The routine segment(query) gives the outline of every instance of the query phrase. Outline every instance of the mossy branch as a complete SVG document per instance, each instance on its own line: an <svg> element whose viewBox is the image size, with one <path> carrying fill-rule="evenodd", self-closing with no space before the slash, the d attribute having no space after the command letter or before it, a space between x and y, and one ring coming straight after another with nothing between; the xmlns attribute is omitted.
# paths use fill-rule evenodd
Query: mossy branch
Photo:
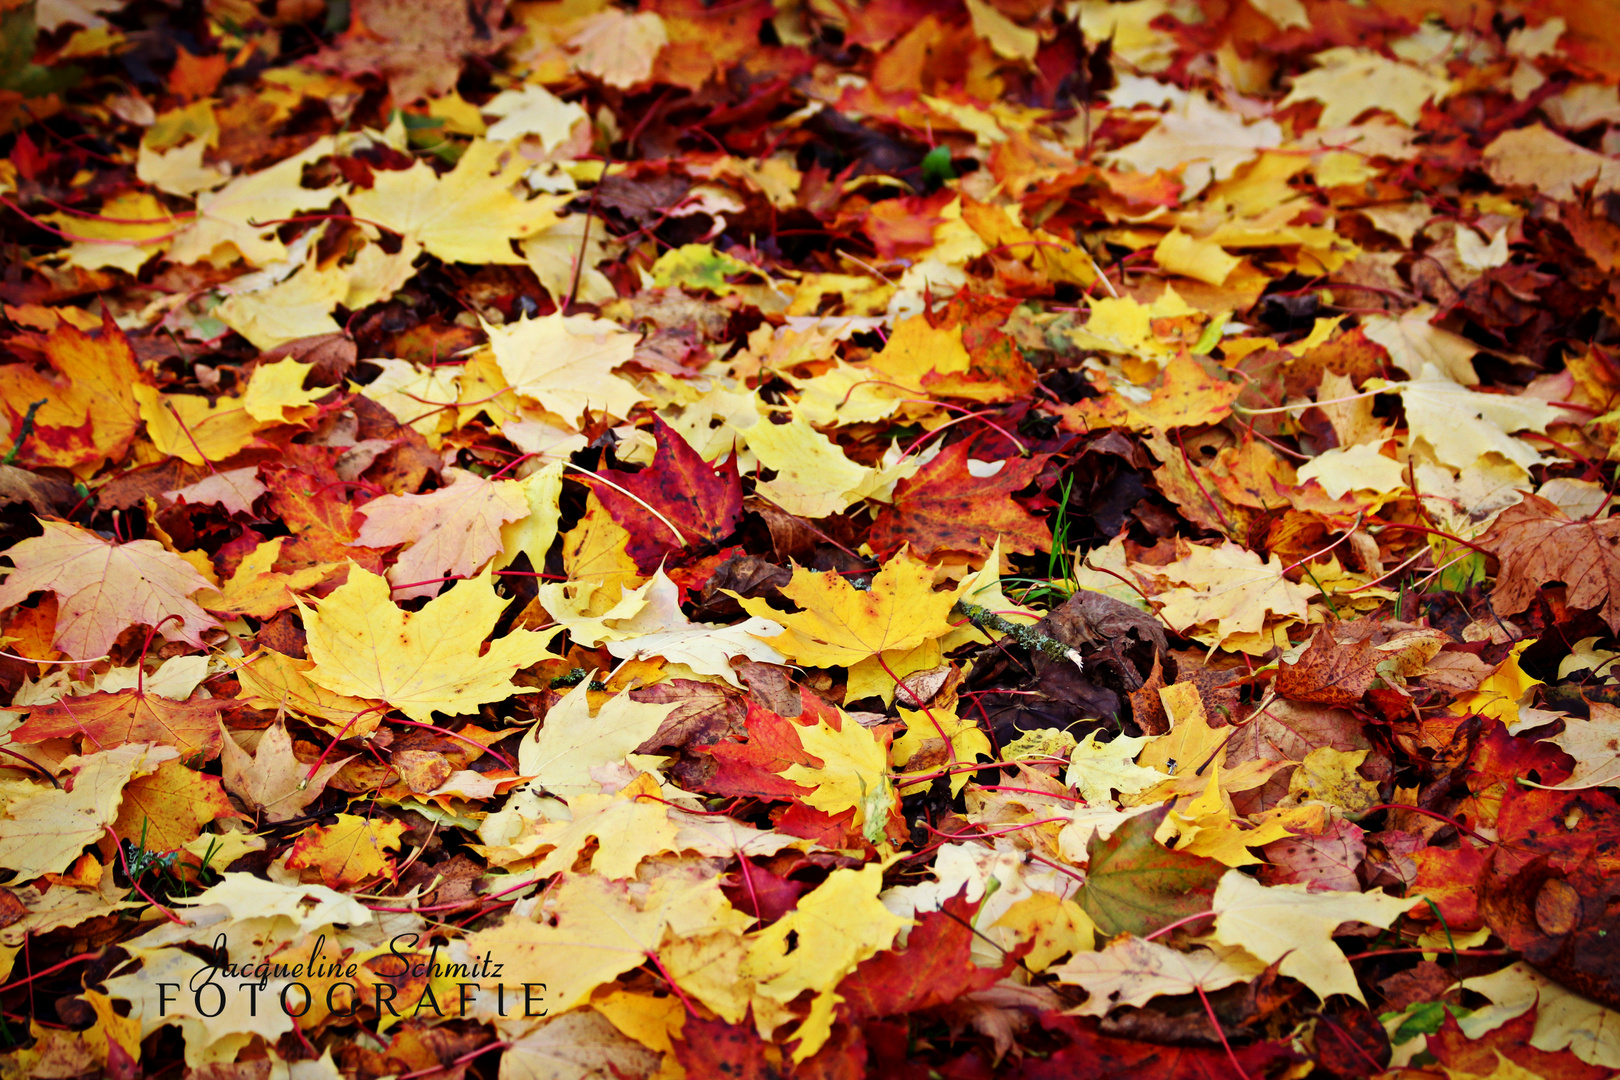
<svg viewBox="0 0 1620 1080"><path fill-rule="evenodd" d="M1032 652L1039 652L1055 660L1071 660L1079 667L1083 667L1082 659L1077 651L1060 640L1037 631L1033 626L1013 622L998 614L978 605L963 601L957 605L971 622L982 630L994 630L1013 638L1016 642Z"/></svg>

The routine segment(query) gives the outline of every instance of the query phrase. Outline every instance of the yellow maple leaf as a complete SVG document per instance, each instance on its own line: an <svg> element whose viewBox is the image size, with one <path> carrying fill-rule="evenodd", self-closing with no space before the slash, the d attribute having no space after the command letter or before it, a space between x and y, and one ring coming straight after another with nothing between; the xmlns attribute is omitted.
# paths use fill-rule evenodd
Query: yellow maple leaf
<svg viewBox="0 0 1620 1080"><path fill-rule="evenodd" d="M1324 1000L1336 992L1364 1001L1355 973L1331 935L1343 921L1362 922L1385 929L1422 899L1416 897L1396 898L1380 892L1313 891L1303 884L1267 887L1236 869L1228 870L1218 883L1211 907L1215 914L1214 939L1224 945L1241 947L1267 963L1279 961L1281 974L1297 979Z"/></svg>
<svg viewBox="0 0 1620 1080"><path fill-rule="evenodd" d="M755 981L757 994L785 1005L806 990L814 991L824 1011L837 1003L833 988L861 961L888 947L907 921L891 913L877 897L882 885L882 865L873 862L858 869L837 869L818 888L800 900L795 910L752 938L742 974ZM824 1043L826 1035L817 1022L817 1005L813 1002L811 1015L794 1035L802 1040L794 1053L795 1060L804 1060Z"/></svg>
<svg viewBox="0 0 1620 1080"><path fill-rule="evenodd" d="M1392 386L1400 393L1412 439L1428 443L1441 463L1468 471L1479 458L1494 451L1514 463L1517 480L1526 477L1528 468L1541 460L1539 448L1508 433L1527 430L1541 433L1564 414L1560 409L1543 400L1521 395L1486 394L1466 389L1449 378L1433 364L1425 361L1417 378Z"/></svg>
<svg viewBox="0 0 1620 1080"><path fill-rule="evenodd" d="M477 711L478 706L534 690L513 685L510 678L518 670L553 656L547 648L554 633L518 630L481 648L507 603L495 593L491 572L458 582L412 615L394 605L386 579L351 563L346 583L312 606L301 599L297 602L307 631L311 681L337 693L385 701L416 721L427 721L436 709L453 716Z"/></svg>
<svg viewBox="0 0 1620 1080"><path fill-rule="evenodd" d="M171 761L165 761L151 774L134 778L124 786L114 830L119 837L153 851L174 851L196 840L207 823L236 816L218 779Z"/></svg>
<svg viewBox="0 0 1620 1080"><path fill-rule="evenodd" d="M1156 996L1212 992L1235 983L1249 981L1263 972L1265 967L1239 950L1198 948L1185 952L1125 933L1099 952L1079 954L1053 971L1060 982L1083 987L1090 996L1073 1014L1103 1017L1116 1006L1142 1007Z"/></svg>
<svg viewBox="0 0 1620 1080"><path fill-rule="evenodd" d="M532 779L533 785L565 798L599 789L590 776L590 768L621 761L654 734L675 705L634 702L627 692L613 696L591 715L588 681L581 683L548 710L543 723L530 729L518 747L519 772ZM537 638L551 635L535 633Z"/></svg>
<svg viewBox="0 0 1620 1080"><path fill-rule="evenodd" d="M1161 688L1158 693L1172 726L1168 733L1152 738L1137 759L1140 765L1157 769L1174 777L1192 773L1202 775L1211 768L1218 768L1224 761L1224 746L1234 729L1216 729L1211 726L1201 697L1195 684L1184 682Z"/></svg>
<svg viewBox="0 0 1620 1080"><path fill-rule="evenodd" d="M229 175L204 162L204 155L210 147L205 139L194 139L186 144L163 151L156 151L144 141L138 149L136 173L138 179L170 194L191 197L224 184L230 179Z"/></svg>
<svg viewBox="0 0 1620 1080"><path fill-rule="evenodd" d="M276 234L280 221L304 211L325 207L344 192L341 185L308 190L300 185L306 167L336 152L336 141L330 137L319 139L307 149L268 168L238 177L216 192L198 195L196 215L189 226L177 235L166 257L175 263L189 264L215 256L216 250L228 245L225 254L233 247L250 265L261 266L287 258L287 249Z"/></svg>
<svg viewBox="0 0 1620 1080"><path fill-rule="evenodd" d="M818 716L816 726L795 728L804 750L822 762L821 767L794 764L782 773L785 778L815 789L799 801L834 816L852 807L856 809L854 824L861 827L866 839L875 843L880 839L892 813L897 809L900 802L888 775L886 749L870 731L835 709L841 725L832 727L826 715Z"/></svg>
<svg viewBox="0 0 1620 1080"><path fill-rule="evenodd" d="M772 619L788 628L780 635L764 639L793 661L817 667L844 666L890 650L906 650L951 632L947 617L961 590L933 591L933 568L902 551L882 567L866 591L856 589L844 576L834 572L820 573L795 566L792 580L781 589L782 595L805 610L788 615L774 609L763 599L737 598L749 614Z"/></svg>
<svg viewBox="0 0 1620 1080"><path fill-rule="evenodd" d="M134 275L151 256L167 247L169 239L182 224L150 192L123 192L105 202L98 218L60 213L42 215L42 219L54 222L75 240L67 252L66 264L91 269L113 267Z"/></svg>
<svg viewBox="0 0 1620 1080"><path fill-rule="evenodd" d="M1341 751L1332 747L1318 747L1307 754L1290 779L1289 794L1300 799L1317 800L1337 807L1353 818L1364 813L1379 801L1379 784L1361 776L1357 770L1368 755L1370 750Z"/></svg>
<svg viewBox="0 0 1620 1080"><path fill-rule="evenodd" d="M1241 262L1240 258L1229 255L1220 245L1207 239L1196 238L1184 232L1178 227L1167 234L1154 250L1154 258L1158 265L1167 271L1214 285L1220 285Z"/></svg>
<svg viewBox="0 0 1620 1080"><path fill-rule="evenodd" d="M618 524L601 504L593 490L587 495L586 512L577 525L562 536L562 562L567 581L563 586L575 595L572 608L578 615L603 616L618 603L623 593L638 586L641 580L634 560L627 552L630 533Z"/></svg>
<svg viewBox="0 0 1620 1080"><path fill-rule="evenodd" d="M957 632L943 639L926 641L908 650L893 650L850 665L846 682L845 701L850 702L869 696L879 697L887 707L894 702L899 681L915 673L941 667L943 654L942 646L951 645L961 632L959 627ZM908 700L901 691L901 701Z"/></svg>
<svg viewBox="0 0 1620 1080"><path fill-rule="evenodd" d="M638 337L610 321L586 315L565 316L555 313L538 318L526 319L500 327L484 324L494 356L505 379L518 394L532 399L570 423L577 423L585 410L606 411L616 417L626 417L645 397L635 386L611 371L632 358Z"/></svg>
<svg viewBox="0 0 1620 1080"><path fill-rule="evenodd" d="M777 473L773 479L756 484L756 491L789 513L812 519L825 517L839 512L921 467L914 457L898 464L898 468L875 469L853 462L826 436L815 430L804 416L795 414L787 424L777 424L766 418L745 429L741 434L761 464Z"/></svg>
<svg viewBox="0 0 1620 1080"><path fill-rule="evenodd" d="M500 530L499 551L492 562L496 570L503 569L521 554L528 554L531 567L543 567L552 542L556 538L564 467L560 461L552 461L517 482L517 488L527 508L527 513L502 525Z"/></svg>
<svg viewBox="0 0 1620 1080"><path fill-rule="evenodd" d="M154 387L137 383L132 390L151 443L161 452L195 465L206 465L229 458L255 442L258 431L272 424L299 421L313 414L312 401L331 393L327 387L304 390L301 383L313 366L286 359L256 367L240 396L224 396L215 401L193 394L162 394Z"/></svg>
<svg viewBox="0 0 1620 1080"><path fill-rule="evenodd" d="M1233 867L1257 864L1265 861L1251 853L1248 848L1264 845L1291 835L1290 830L1278 820L1272 819L1253 829L1240 829L1233 818L1231 809L1221 790L1221 772L1211 768L1205 790L1183 808L1167 815L1155 837L1164 844L1172 834L1178 834L1175 849L1211 858Z"/></svg>
<svg viewBox="0 0 1620 1080"><path fill-rule="evenodd" d="M1090 953L1095 947L1096 928L1093 920L1074 900L1059 897L1056 893L1037 890L1015 903L995 922L994 926L1012 931L1019 942L1029 942L1032 946L1022 961L1032 972L1041 973L1065 955Z"/></svg>
<svg viewBox="0 0 1620 1080"><path fill-rule="evenodd" d="M1098 732L1093 731L1073 749L1065 779L1067 785L1076 789L1089 805L1111 806L1113 792L1130 795L1149 789L1167 779L1169 774L1160 768L1136 764L1137 757L1152 739L1147 736L1136 737L1118 736L1106 743L1097 743Z"/></svg>
<svg viewBox="0 0 1620 1080"><path fill-rule="evenodd" d="M342 329L331 315L335 306L346 298L349 290L349 274L341 266L333 265L322 268L312 258L290 276L266 288L256 291L235 293L214 309L213 315L262 350L268 350L298 338L339 333Z"/></svg>
<svg viewBox="0 0 1620 1080"><path fill-rule="evenodd" d="M1426 100L1442 101L1454 88L1451 80L1421 68L1388 58L1372 50L1339 45L1316 54L1318 68L1295 77L1292 88L1281 104L1285 106L1299 101L1316 100L1325 104L1317 126L1332 129L1350 124L1361 112L1375 107L1391 113L1408 125L1416 125Z"/></svg>
<svg viewBox="0 0 1620 1080"><path fill-rule="evenodd" d="M240 747L220 722L222 776L225 787L251 809L262 812L266 820L275 822L297 817L306 806L320 797L328 781L352 756L334 757L310 774L310 766L294 757L292 740L284 723L278 722L265 731L251 755Z"/></svg>
<svg viewBox="0 0 1620 1080"><path fill-rule="evenodd" d="M270 1044L293 1029L297 1021L281 1008L250 1009L247 994L227 996L227 1006L214 1012L211 1002L183 994L177 1002L172 990L159 985L182 983L196 975L202 965L194 954L178 946L144 947L131 945L130 956L143 962L138 971L105 979L108 996L130 1002L130 1019L138 1022L141 1039L166 1026L179 1027L185 1038L185 1060L190 1068L203 1068L224 1050L233 1055L256 1035ZM270 996L291 985L291 980L272 979L266 988ZM297 1003L299 995L294 990L289 999Z"/></svg>
<svg viewBox="0 0 1620 1080"><path fill-rule="evenodd" d="M350 383L351 389L382 405L400 422L423 434L431 447L437 447L442 433L456 427L458 393L462 392L460 369L449 367L420 368L410 361L397 359L375 359L368 362L383 369L378 378L363 386Z"/></svg>
<svg viewBox="0 0 1620 1080"><path fill-rule="evenodd" d="M964 198L961 218L987 245L1007 251L1005 257L1028 262L1035 272L1052 281L1087 287L1097 282L1098 274L1095 263L1084 247L1070 238L1040 229L1027 229L1021 224L1012 210L1006 207L980 204ZM951 109L959 123L965 119L971 126L979 127L960 109ZM950 106L948 102L941 101L933 107L938 111L940 105ZM999 125L983 131L986 136Z"/></svg>
<svg viewBox="0 0 1620 1080"><path fill-rule="evenodd" d="M341 564L321 563L299 569L287 574L274 572L272 568L278 558L285 537L278 537L261 543L239 563L235 571L218 592L205 592L198 597L199 604L210 610L265 619L294 605L293 592L311 587L325 578L328 572Z"/></svg>
<svg viewBox="0 0 1620 1080"><path fill-rule="evenodd" d="M963 343L963 327L959 325L948 329L933 327L924 315L916 315L897 322L883 349L871 358L865 366L882 378L921 393L925 377L932 373L948 374L969 371L971 359Z"/></svg>
<svg viewBox="0 0 1620 1080"><path fill-rule="evenodd" d="M312 825L299 835L286 860L287 867L295 870L310 869L317 870L324 884L337 889L351 888L368 879L389 872L392 862L385 851L399 849L406 826L402 822L339 812L333 825Z"/></svg>
<svg viewBox="0 0 1620 1080"><path fill-rule="evenodd" d="M1196 309L1188 305L1171 285L1150 304L1143 304L1128 296L1120 298L1101 297L1091 302L1091 311L1084 326L1069 330L1066 335L1080 348L1139 356L1163 362L1181 353L1181 342L1161 341L1153 329L1153 321L1201 314Z"/></svg>
<svg viewBox="0 0 1620 1080"><path fill-rule="evenodd" d="M1219 547L1187 545L1185 557L1152 571L1158 575L1183 587L1160 592L1154 599L1162 604L1161 616L1180 633L1213 625L1213 641L1219 644L1246 634L1259 634L1266 626L1268 618L1307 620L1309 616L1309 597L1318 590L1295 584L1283 575L1284 565L1274 553L1265 564L1252 552L1226 539Z"/></svg>
<svg viewBox="0 0 1620 1080"><path fill-rule="evenodd" d="M260 649L233 670L240 687L238 697L252 707L273 710L283 709L298 716L323 719L329 722L326 729L347 738L364 738L382 722L383 710L376 708L377 702L335 693L309 680L308 673L314 666L310 660L296 658L268 649Z"/></svg>
<svg viewBox="0 0 1620 1080"><path fill-rule="evenodd" d="M953 763L968 764L980 757L994 758L992 744L985 733L972 718L959 717L955 707L946 709L936 706L927 710L913 710L901 707L900 714L907 724L907 731L892 743L890 754L896 768L910 765L913 774L927 774L927 778L911 782L903 775L896 778L902 794L911 794L932 782L934 772ZM973 774L964 770L951 775L950 782L953 796L960 793ZM920 753L926 759L920 763L915 760ZM903 701L906 695L901 691L899 697Z"/></svg>
<svg viewBox="0 0 1620 1080"><path fill-rule="evenodd" d="M1461 1021L1465 1034L1476 1038L1507 1020L1535 1010L1535 1022L1529 1044L1545 1052L1567 1049L1582 1061L1612 1069L1620 1068L1620 1013L1573 991L1520 960L1489 975L1470 977L1460 983L1461 988L1484 995L1491 1003ZM1445 953L1447 945L1436 950Z"/></svg>
<svg viewBox="0 0 1620 1080"><path fill-rule="evenodd" d="M563 876L548 890L547 909L555 914L555 923L539 923L511 914L500 925L471 935L452 946L452 961L486 954L502 958L499 972L485 978L476 1005L494 1015L497 984L504 985L507 1002L523 1002L525 983L545 984L543 999L535 997L537 1005L558 1014L585 1002L596 988L647 962L671 925L712 923L716 911L730 910L719 890L718 878L710 878L697 889L671 895L655 888L649 892L633 883L615 883L598 876Z"/></svg>
<svg viewBox="0 0 1620 1080"><path fill-rule="evenodd" d="M1364 491L1384 495L1392 495L1405 489L1408 483L1405 464L1381 453L1383 439L1376 443L1364 443L1326 450L1298 468L1296 477L1302 483L1315 479L1330 497L1337 499L1352 491Z"/></svg>
<svg viewBox="0 0 1620 1080"><path fill-rule="evenodd" d="M1483 680L1474 692L1458 699L1449 708L1450 712L1460 715L1478 714L1499 719L1512 731L1520 719L1519 705L1533 687L1544 684L1523 671L1520 661L1525 650L1536 643L1536 638L1515 643L1507 656L1497 668Z"/></svg>
<svg viewBox="0 0 1620 1080"><path fill-rule="evenodd" d="M115 1010L110 997L94 990L86 990L79 996L94 1009L97 1023L77 1036L86 1043L99 1063L106 1064L110 1043L116 1042L132 1062L139 1059L140 1023L133 1018L120 1016Z"/></svg>
<svg viewBox="0 0 1620 1080"><path fill-rule="evenodd" d="M66 761L74 767L72 789L27 783L13 792L0 820L0 867L18 872L18 880L29 880L45 874L64 872L78 859L85 845L99 840L117 817L123 787L134 777L150 773L179 755L173 747L140 743Z"/></svg>
<svg viewBox="0 0 1620 1080"><path fill-rule="evenodd" d="M588 842L594 839L597 846L589 864L591 872L614 880L633 877L640 862L651 855L679 849L676 839L679 829L663 802L658 781L651 774L641 773L630 784L611 796L585 791L569 799L570 820L539 823L531 835L514 842L518 850L529 849L531 854L551 849L533 871L541 877L570 870Z"/></svg>
<svg viewBox="0 0 1620 1080"><path fill-rule="evenodd" d="M511 190L531 163L502 144L475 138L451 172L438 176L426 162L418 161L408 170L377 171L372 189L353 192L346 197L353 214L419 242L427 252L449 262L476 264L520 264L525 260L512 247L511 241L535 234L558 220L555 212L570 196L544 196L526 201L515 196Z"/></svg>
<svg viewBox="0 0 1620 1080"><path fill-rule="evenodd" d="M873 370L834 358L832 368L808 378L783 373L783 377L801 392L794 411L810 423L823 425L860 423L883 419L894 414L905 397L917 395L884 379L875 379Z"/></svg>
<svg viewBox="0 0 1620 1080"><path fill-rule="evenodd" d="M1140 139L1107 155L1108 160L1144 173L1182 169L1184 202L1200 194L1213 180L1229 178L1239 167L1254 158L1260 150L1279 146L1283 141L1283 129L1273 120L1265 119L1249 124L1239 114L1216 105L1200 92L1187 96L1184 106L1171 110ZM1117 11L1116 5L1101 5Z"/></svg>
<svg viewBox="0 0 1620 1080"><path fill-rule="evenodd" d="M575 125L588 119L585 109L577 103L564 101L543 87L531 83L504 91L475 111L500 118L487 129L488 145L496 145L529 135L537 136L545 150L555 149L568 140Z"/></svg>
<svg viewBox="0 0 1620 1080"><path fill-rule="evenodd" d="M227 459L253 443L261 424L246 412L237 398L224 396L215 402L194 394L165 394L150 386L136 385L133 390L149 438L160 453L177 457L190 464L206 465Z"/></svg>
<svg viewBox="0 0 1620 1080"><path fill-rule="evenodd" d="M672 1038L680 1038L687 1013L683 1005L675 996L661 997L623 991L614 991L594 998L591 1007L603 1015L621 1032L650 1049L666 1054L673 1049Z"/></svg>

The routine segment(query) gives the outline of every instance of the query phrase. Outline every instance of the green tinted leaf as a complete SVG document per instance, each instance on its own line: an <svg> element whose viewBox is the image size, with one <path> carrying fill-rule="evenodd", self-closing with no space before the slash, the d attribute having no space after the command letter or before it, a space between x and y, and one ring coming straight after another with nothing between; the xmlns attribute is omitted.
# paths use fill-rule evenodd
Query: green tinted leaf
<svg viewBox="0 0 1620 1080"><path fill-rule="evenodd" d="M1105 840L1095 835L1090 842L1087 880L1075 898L1101 931L1109 936L1128 932L1142 937L1181 919L1210 910L1214 887L1227 868L1216 860L1166 849L1153 838L1170 807L1165 806L1130 819Z"/></svg>

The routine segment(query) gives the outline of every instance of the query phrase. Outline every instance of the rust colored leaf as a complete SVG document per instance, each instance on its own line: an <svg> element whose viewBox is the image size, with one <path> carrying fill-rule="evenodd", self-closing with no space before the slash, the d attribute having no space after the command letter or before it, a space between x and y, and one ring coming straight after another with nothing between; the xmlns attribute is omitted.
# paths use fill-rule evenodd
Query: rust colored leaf
<svg viewBox="0 0 1620 1080"><path fill-rule="evenodd" d="M1543 586L1555 582L1565 583L1567 601L1572 608L1596 608L1610 629L1620 633L1620 517L1589 521L1571 521L1552 502L1530 494L1522 502L1504 511L1478 544L1498 557L1502 567L1491 599L1499 613L1506 616L1526 609Z"/></svg>
<svg viewBox="0 0 1620 1080"><path fill-rule="evenodd" d="M379 575L385 568L381 551L354 545L364 519L337 475L328 468L316 473L279 465L265 465L260 474L269 489L269 511L287 528L289 535L273 568L283 574L349 560Z"/></svg>
<svg viewBox="0 0 1620 1080"><path fill-rule="evenodd" d="M1317 631L1310 645L1297 661L1280 667L1275 684L1278 693L1293 700L1348 707L1358 703L1377 675L1376 664L1384 658L1368 641L1356 641L1346 644L1337 643L1328 627Z"/></svg>
<svg viewBox="0 0 1620 1080"><path fill-rule="evenodd" d="M1376 1073L1389 1065L1392 1050L1388 1034L1371 1011L1353 1003L1346 1007L1334 1009L1322 1015L1316 1033L1317 1062L1321 1068L1336 1077L1353 1080Z"/></svg>
<svg viewBox="0 0 1620 1080"><path fill-rule="evenodd" d="M54 465L76 470L91 469L105 460L121 458L142 426L132 387L150 382L137 365L128 338L112 324L110 314L97 337L66 323L57 327L44 340L43 351L53 370L43 374L26 365L8 365L0 369L0 402L14 437L35 401L43 403L35 413L34 435L22 445L18 461L31 465Z"/></svg>
<svg viewBox="0 0 1620 1080"><path fill-rule="evenodd" d="M750 1022L732 1025L720 1020L705 1020L688 1014L681 1030L681 1037L673 1042L675 1059L692 1076L726 1077L730 1080L779 1080L783 1075L781 1050L759 1038Z"/></svg>
<svg viewBox="0 0 1620 1080"><path fill-rule="evenodd" d="M970 468L970 444L964 440L946 447L914 476L897 484L893 503L874 523L871 542L878 551L888 555L906 543L925 558L943 550L978 551L1000 535L1004 551L1027 554L1050 547L1052 535L1045 523L1012 498L1013 493L1031 484L1050 455L1005 459L991 475L975 475Z"/></svg>
<svg viewBox="0 0 1620 1080"><path fill-rule="evenodd" d="M217 700L178 702L132 688L124 690L65 699L32 710L27 720L12 733L15 741L32 743L54 738L78 738L85 752L109 749L131 743L155 742L177 747L184 758L201 754L206 761L218 756L221 736L217 718L229 702Z"/></svg>
<svg viewBox="0 0 1620 1080"><path fill-rule="evenodd" d="M1536 1026L1537 1008L1532 1009L1473 1039L1469 1039L1462 1031L1453 1015L1446 1013L1439 1031L1427 1036L1427 1049L1448 1071L1458 1075L1490 1075L1498 1070L1499 1059L1505 1058L1529 1073L1544 1080L1602 1080L1612 1074L1611 1070L1583 1062L1567 1049L1551 1052L1535 1048L1530 1041Z"/></svg>
<svg viewBox="0 0 1620 1080"><path fill-rule="evenodd" d="M171 852L197 838L208 822L235 816L235 812L219 779L171 761L164 763L153 773L134 779L124 787L118 815L113 827L119 838L141 844L147 851Z"/></svg>

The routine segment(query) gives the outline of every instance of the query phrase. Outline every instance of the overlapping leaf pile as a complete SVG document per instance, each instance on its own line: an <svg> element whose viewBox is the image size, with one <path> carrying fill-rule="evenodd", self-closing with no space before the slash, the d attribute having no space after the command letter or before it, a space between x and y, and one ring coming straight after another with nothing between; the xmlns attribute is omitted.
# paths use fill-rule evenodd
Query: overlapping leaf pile
<svg viewBox="0 0 1620 1080"><path fill-rule="evenodd" d="M0 15L4 302L0 770L0 985L6 1077L855 1077L1607 1077L1620 1068L1620 644L1620 519L1610 516L1620 415L1620 67L1602 4L1411 0L928 1L246 0L7 3Z"/></svg>

